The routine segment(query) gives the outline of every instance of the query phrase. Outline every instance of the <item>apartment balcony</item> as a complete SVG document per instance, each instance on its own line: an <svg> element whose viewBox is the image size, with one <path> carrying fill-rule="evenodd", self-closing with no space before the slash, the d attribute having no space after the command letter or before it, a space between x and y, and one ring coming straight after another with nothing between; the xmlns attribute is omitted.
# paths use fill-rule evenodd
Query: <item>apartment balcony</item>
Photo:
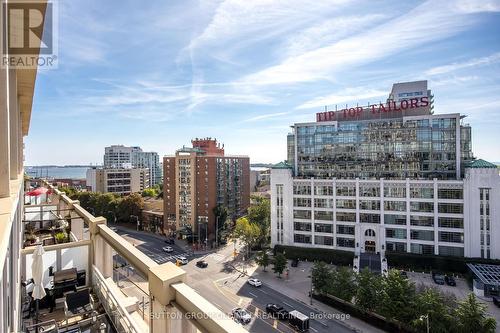
<svg viewBox="0 0 500 333"><path fill-rule="evenodd" d="M186 272L172 263L158 264L113 231L103 217L94 217L80 206L78 201L72 200L63 193L47 184L43 184L49 191L43 200L25 206L22 232L26 235L24 247L21 251L21 276L22 332L123 332L128 333L151 332L246 332L245 329L185 284ZM47 295L39 301L38 312L32 298L33 280L32 267L33 253L38 245L44 246L42 283ZM65 231L67 237L63 239L52 235Z"/></svg>

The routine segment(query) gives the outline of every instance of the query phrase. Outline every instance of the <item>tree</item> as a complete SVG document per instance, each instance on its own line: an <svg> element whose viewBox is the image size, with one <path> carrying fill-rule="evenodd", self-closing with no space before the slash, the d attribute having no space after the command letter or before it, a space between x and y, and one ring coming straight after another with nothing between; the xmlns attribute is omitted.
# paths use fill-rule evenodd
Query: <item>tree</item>
<svg viewBox="0 0 500 333"><path fill-rule="evenodd" d="M263 271L266 271L266 267L270 264L270 260L269 256L265 250L262 250L259 254L256 259L256 261L258 265L263 267Z"/></svg>
<svg viewBox="0 0 500 333"><path fill-rule="evenodd" d="M286 269L287 265L287 260L285 256L281 253L277 253L275 256L273 264L273 271L278 274L278 276L279 278L285 269Z"/></svg>
<svg viewBox="0 0 500 333"><path fill-rule="evenodd" d="M215 215L217 231L217 236L218 238L217 243L219 243L221 239L225 239L227 237L228 233L223 231L227 230L226 229L227 225L226 223L228 218L229 213L228 208L221 204L218 204L213 210L214 215Z"/></svg>
<svg viewBox="0 0 500 333"><path fill-rule="evenodd" d="M331 271L325 263L321 261L315 261L312 268L311 277L313 286L316 291L321 293L324 292L329 280L333 279Z"/></svg>
<svg viewBox="0 0 500 333"><path fill-rule="evenodd" d="M369 311L376 311L378 308L380 303L380 299L382 292L382 279L380 276L373 273L367 268L366 268L359 272L356 278L357 284L356 296L355 302L361 309Z"/></svg>
<svg viewBox="0 0 500 333"><path fill-rule="evenodd" d="M131 215L139 217L142 209L143 209L144 203L143 199L140 194L136 193L131 194L122 198L118 204L117 211L117 219L124 222L130 222Z"/></svg>
<svg viewBox="0 0 500 333"><path fill-rule="evenodd" d="M236 225L234 231L234 237L238 239L244 243L247 248L247 256L250 247L254 244L260 235L260 229L255 223L251 223L246 217L242 217L236 221Z"/></svg>
<svg viewBox="0 0 500 333"><path fill-rule="evenodd" d="M356 283L354 273L351 268L345 267L339 267L331 271L331 278L327 281L326 292L339 298L352 303L352 298L354 297L356 288Z"/></svg>
<svg viewBox="0 0 500 333"><path fill-rule="evenodd" d="M142 197L153 197L153 198L157 197L159 192L154 188L147 188L142 191Z"/></svg>
<svg viewBox="0 0 500 333"><path fill-rule="evenodd" d="M470 333L474 332L491 333L496 331L496 322L494 318L488 316L486 310L487 306L479 302L474 294L470 293L464 300L458 303L458 306L453 313L456 325L454 331L457 332Z"/></svg>
<svg viewBox="0 0 500 333"><path fill-rule="evenodd" d="M411 326L419 332L427 332L427 323L425 318L423 317L428 315L429 323L432 332L441 333L449 332L454 320L451 314L451 310L450 306L455 300L448 299L447 295L443 294L434 288L426 287L418 293L415 300L415 319L411 322Z"/></svg>
<svg viewBox="0 0 500 333"><path fill-rule="evenodd" d="M260 235L258 239L256 245L263 246L267 245L269 243L270 235L270 200L260 196L252 196L252 201L256 203L249 208L247 217L251 223L255 223L259 227L260 231Z"/></svg>
<svg viewBox="0 0 500 333"><path fill-rule="evenodd" d="M404 323L409 321L414 318L415 299L416 295L415 285L408 279L403 277L398 270L390 270L386 278L383 279L382 300L379 313L387 318L392 318Z"/></svg>

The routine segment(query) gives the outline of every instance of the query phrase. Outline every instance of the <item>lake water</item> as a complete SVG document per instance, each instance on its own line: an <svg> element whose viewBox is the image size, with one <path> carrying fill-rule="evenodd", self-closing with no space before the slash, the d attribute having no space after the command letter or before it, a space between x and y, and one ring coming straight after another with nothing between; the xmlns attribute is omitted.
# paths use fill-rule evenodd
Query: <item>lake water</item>
<svg viewBox="0 0 500 333"><path fill-rule="evenodd" d="M32 166L30 167L25 167L25 172L29 175L33 177L63 178L78 179L86 179L86 172L89 167L73 166Z"/></svg>

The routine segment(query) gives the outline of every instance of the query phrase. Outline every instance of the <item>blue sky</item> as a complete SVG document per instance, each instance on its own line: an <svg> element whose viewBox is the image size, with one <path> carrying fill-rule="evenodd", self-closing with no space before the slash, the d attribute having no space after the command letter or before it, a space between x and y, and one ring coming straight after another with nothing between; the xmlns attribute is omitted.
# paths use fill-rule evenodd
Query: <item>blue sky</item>
<svg viewBox="0 0 500 333"><path fill-rule="evenodd" d="M215 137L225 144L227 154L250 155L252 162L277 162L286 158L286 135L294 122L314 121L316 113L326 105L377 102L386 98L393 82L427 79L434 94L436 113L461 112L473 128L473 147L475 156L492 161L500 161L500 92L500 1L444 1L278 0L88 1L71 1L59 2L59 67L52 70L40 70L37 80L30 132L26 142L26 165L102 163L103 147L113 144L138 145L146 150L169 154L196 137Z"/></svg>

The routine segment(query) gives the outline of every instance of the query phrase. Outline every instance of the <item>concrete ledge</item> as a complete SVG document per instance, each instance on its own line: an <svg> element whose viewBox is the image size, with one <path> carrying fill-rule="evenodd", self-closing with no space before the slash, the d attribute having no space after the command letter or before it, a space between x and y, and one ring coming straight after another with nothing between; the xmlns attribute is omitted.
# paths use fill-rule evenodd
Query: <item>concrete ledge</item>
<svg viewBox="0 0 500 333"><path fill-rule="evenodd" d="M158 302L164 305L168 305L171 301L175 300L175 291L172 287L173 283L186 282L186 272L177 266L170 262L164 264L150 267L148 274L148 278L150 295L154 297Z"/></svg>

